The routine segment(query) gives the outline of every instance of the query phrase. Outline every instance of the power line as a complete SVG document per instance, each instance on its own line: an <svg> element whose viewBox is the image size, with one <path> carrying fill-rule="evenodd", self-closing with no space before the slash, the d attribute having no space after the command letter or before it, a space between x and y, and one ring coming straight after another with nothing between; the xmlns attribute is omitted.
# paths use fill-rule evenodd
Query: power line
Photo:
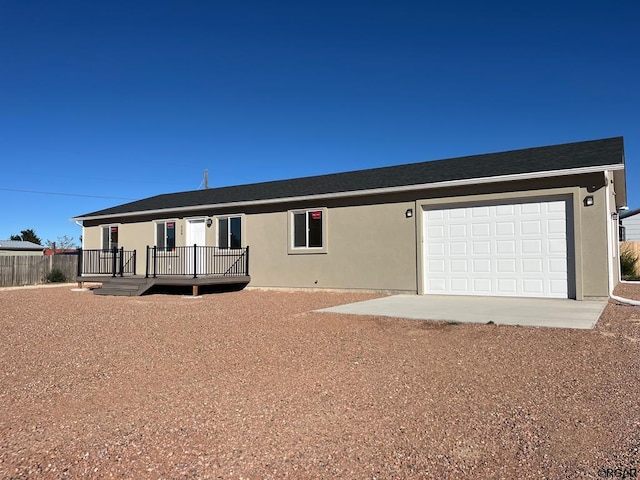
<svg viewBox="0 0 640 480"><path fill-rule="evenodd" d="M106 196L93 195L79 194L65 193L55 192L37 191L31 190L13 189L5 188L0 188L0 191L4 191L24 193L29 193L49 195L68 196L74 197L91 198L107 199L128 200L136 200L133 198Z"/></svg>

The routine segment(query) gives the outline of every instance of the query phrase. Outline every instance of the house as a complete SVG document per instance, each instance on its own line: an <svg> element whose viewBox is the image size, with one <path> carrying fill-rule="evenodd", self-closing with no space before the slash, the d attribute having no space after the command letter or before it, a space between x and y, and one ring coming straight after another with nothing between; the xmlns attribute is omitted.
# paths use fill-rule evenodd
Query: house
<svg viewBox="0 0 640 480"><path fill-rule="evenodd" d="M18 256L37 255L42 256L45 247L28 241L0 240L0 256Z"/></svg>
<svg viewBox="0 0 640 480"><path fill-rule="evenodd" d="M105 255L115 247L138 254L134 263L139 274L164 266L159 276L173 272L188 275L203 268L196 259L196 245L218 250L205 262L212 263L221 254L250 246L250 285L258 287L357 289L426 294L545 297L584 299L607 296L619 280L617 211L627 204L623 138L611 138L301 178L159 195L74 217L83 224L83 248L103 252L102 261L115 263L130 264L132 260ZM193 256L178 254L181 248L193 248ZM187 262L188 271L180 266Z"/></svg>
<svg viewBox="0 0 640 480"><path fill-rule="evenodd" d="M640 241L640 207L639 209L630 210L620 213L620 241Z"/></svg>

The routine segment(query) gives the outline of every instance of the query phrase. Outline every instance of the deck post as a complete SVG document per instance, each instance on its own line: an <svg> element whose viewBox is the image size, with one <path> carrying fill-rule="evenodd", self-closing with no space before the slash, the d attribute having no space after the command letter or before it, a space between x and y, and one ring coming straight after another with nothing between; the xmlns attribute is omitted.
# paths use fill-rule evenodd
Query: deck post
<svg viewBox="0 0 640 480"><path fill-rule="evenodd" d="M193 249L193 257L194 261L193 265L194 271L193 278L197 278L197 244L194 244ZM193 290L197 292L197 286L194 286L195 290Z"/></svg>
<svg viewBox="0 0 640 480"><path fill-rule="evenodd" d="M198 285L193 285L192 290L193 297L194 296L198 296Z"/></svg>
<svg viewBox="0 0 640 480"><path fill-rule="evenodd" d="M249 274L249 247L247 244L245 251L245 275L248 276Z"/></svg>
<svg viewBox="0 0 640 480"><path fill-rule="evenodd" d="M83 253L82 248L78 248L77 251L77 276L81 278L83 271Z"/></svg>
<svg viewBox="0 0 640 480"><path fill-rule="evenodd" d="M123 277L124 271L124 247L121 247L120 250L119 269L119 273L120 277Z"/></svg>
<svg viewBox="0 0 640 480"><path fill-rule="evenodd" d="M156 264L157 254L156 255L157 250L157 246L154 246L153 249L153 278L156 278L157 276Z"/></svg>
<svg viewBox="0 0 640 480"><path fill-rule="evenodd" d="M117 251L118 253L117 247L113 247L111 251L112 255L112 277L116 277L117 261Z"/></svg>

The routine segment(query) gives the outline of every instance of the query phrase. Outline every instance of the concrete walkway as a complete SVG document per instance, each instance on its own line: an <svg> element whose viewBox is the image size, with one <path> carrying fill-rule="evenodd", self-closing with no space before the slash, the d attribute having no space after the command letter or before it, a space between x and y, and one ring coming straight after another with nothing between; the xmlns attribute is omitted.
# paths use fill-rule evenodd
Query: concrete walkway
<svg viewBox="0 0 640 480"><path fill-rule="evenodd" d="M487 323L491 321L496 324L541 327L585 329L593 329L608 301L581 301L558 299L458 296L424 295L396 295L323 309L317 311L349 314L396 317L401 318L452 321L466 323Z"/></svg>

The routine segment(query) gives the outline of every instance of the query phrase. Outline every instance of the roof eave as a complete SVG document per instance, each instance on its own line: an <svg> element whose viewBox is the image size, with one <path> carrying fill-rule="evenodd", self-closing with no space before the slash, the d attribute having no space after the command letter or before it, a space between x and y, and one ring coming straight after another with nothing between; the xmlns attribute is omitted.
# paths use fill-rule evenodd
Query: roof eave
<svg viewBox="0 0 640 480"><path fill-rule="evenodd" d="M306 195L294 197L288 197L259 200L197 205L120 213L112 214L83 216L70 218L70 221L80 221L148 215L153 215L157 213L177 213L210 208L219 208L238 207L250 205L263 205L313 200L330 199L378 194L398 193L430 189L515 181L603 172L608 170L616 172L624 170L624 163L605 165L579 168L516 174L447 181L430 183L340 192L324 194ZM626 203L626 188L624 188L623 196Z"/></svg>

